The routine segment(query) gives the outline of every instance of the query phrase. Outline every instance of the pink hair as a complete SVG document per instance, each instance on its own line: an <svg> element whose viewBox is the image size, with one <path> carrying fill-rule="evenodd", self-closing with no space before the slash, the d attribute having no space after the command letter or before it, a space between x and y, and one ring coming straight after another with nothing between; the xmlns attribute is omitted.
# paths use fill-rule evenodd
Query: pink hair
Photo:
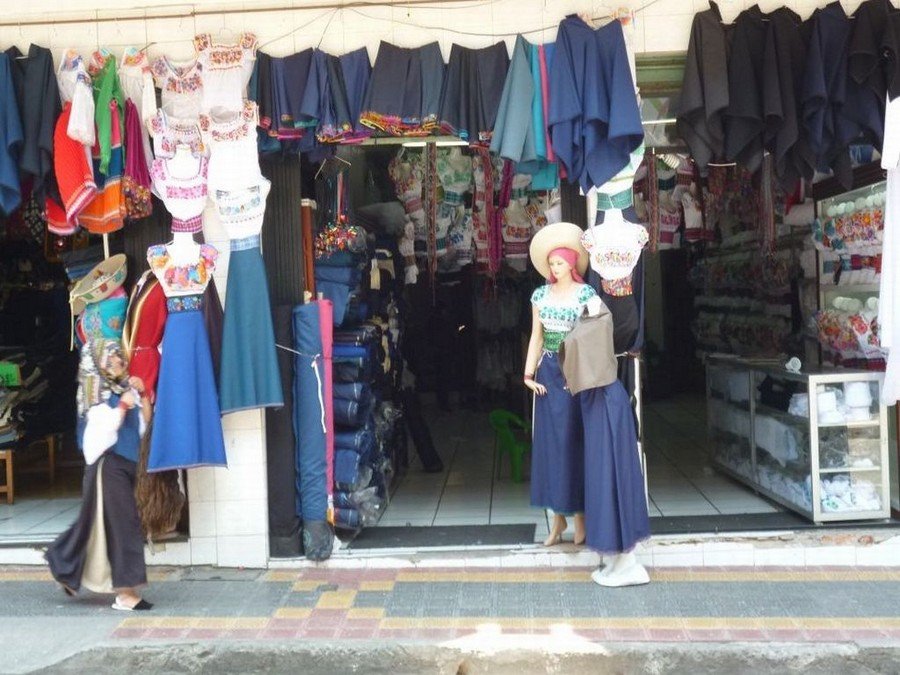
<svg viewBox="0 0 900 675"><path fill-rule="evenodd" d="M572 269L572 277L576 282L583 283L584 281L582 277L577 270L578 254L575 250L565 247L561 247L552 250L548 255L548 260L554 256L558 256L568 263ZM550 284L556 283L557 279L551 274L547 277Z"/></svg>

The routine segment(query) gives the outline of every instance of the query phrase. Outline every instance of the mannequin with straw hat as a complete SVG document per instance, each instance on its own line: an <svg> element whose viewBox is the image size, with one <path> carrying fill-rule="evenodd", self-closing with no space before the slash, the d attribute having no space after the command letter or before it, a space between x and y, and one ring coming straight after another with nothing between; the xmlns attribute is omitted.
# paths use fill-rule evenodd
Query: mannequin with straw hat
<svg viewBox="0 0 900 675"><path fill-rule="evenodd" d="M535 394L532 454L531 500L533 506L554 510L554 517L550 533L544 544L550 546L560 543L567 524L566 515L575 515L575 544L584 543L584 451L581 412L578 402L566 389L558 358L559 346L589 302L599 307L599 299L592 287L584 283L582 276L588 268L588 255L580 243L582 230L573 223L553 223L539 230L532 240L529 251L532 264L548 283L536 289L532 296L532 328L525 365L524 384Z"/></svg>

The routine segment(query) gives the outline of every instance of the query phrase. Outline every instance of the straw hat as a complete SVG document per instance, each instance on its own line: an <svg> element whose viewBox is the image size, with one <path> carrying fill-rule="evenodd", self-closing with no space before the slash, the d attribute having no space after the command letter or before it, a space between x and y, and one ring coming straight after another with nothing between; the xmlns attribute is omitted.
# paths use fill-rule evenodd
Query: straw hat
<svg viewBox="0 0 900 675"><path fill-rule="evenodd" d="M546 225L537 232L532 239L529 251L532 264L542 277L549 278L551 274L548 259L549 254L556 248L568 248L573 250L578 254L578 258L576 267L579 274L583 276L587 270L589 263L589 254L580 243L583 231L578 225L571 223L559 222Z"/></svg>
<svg viewBox="0 0 900 675"><path fill-rule="evenodd" d="M127 257L123 254L117 254L99 263L90 272L77 282L70 292L70 303L73 316L82 313L88 304L95 303L106 298L123 285L127 272Z"/></svg>

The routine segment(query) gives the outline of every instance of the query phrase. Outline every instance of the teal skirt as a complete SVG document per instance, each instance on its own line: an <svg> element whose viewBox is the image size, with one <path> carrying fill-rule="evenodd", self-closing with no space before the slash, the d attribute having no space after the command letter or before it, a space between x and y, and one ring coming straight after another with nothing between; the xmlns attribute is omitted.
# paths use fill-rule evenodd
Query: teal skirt
<svg viewBox="0 0 900 675"><path fill-rule="evenodd" d="M267 281L260 249L255 247L231 251L229 263L219 382L220 407L223 414L243 410L264 407L279 407L283 405L282 387L277 360Z"/></svg>

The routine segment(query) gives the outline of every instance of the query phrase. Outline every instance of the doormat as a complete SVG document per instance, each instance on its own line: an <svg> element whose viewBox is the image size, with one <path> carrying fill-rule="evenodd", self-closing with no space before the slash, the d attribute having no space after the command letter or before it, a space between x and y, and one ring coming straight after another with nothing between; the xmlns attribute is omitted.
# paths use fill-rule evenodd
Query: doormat
<svg viewBox="0 0 900 675"><path fill-rule="evenodd" d="M650 521L652 535L738 532L777 530L833 529L845 527L858 528L867 528L900 527L900 521L895 519L885 520L834 522L816 524L801 516L787 511L772 513L703 515L693 516L652 517Z"/></svg>
<svg viewBox="0 0 900 675"><path fill-rule="evenodd" d="M415 548L469 546L509 546L534 544L536 524L504 524L502 525L416 526L399 526L371 527L363 529L358 536L346 546L350 549Z"/></svg>

